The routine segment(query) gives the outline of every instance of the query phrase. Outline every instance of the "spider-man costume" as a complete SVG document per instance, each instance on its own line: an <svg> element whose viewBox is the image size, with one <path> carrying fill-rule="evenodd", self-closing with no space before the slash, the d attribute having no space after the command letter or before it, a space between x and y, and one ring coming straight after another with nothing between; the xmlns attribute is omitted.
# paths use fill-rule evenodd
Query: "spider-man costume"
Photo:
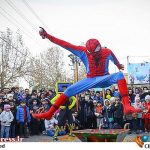
<svg viewBox="0 0 150 150"><path fill-rule="evenodd" d="M108 68L109 60L113 61L114 63L118 68L119 69L123 69L123 67L119 62L111 50L107 48L103 47L101 47L101 45L97 39L89 39L86 44L86 46L77 46L69 43L65 41L59 39L49 34L42 28L42 31L39 32L42 37L45 38L45 37L51 41L52 42L58 45L71 52L80 58L86 68L87 76L88 77L74 84L68 88L66 90L57 100L51 107L49 111L45 113L37 114L33 114L33 116L37 118L41 118L50 119L56 110L68 100L68 98L91 88L94 88L99 87L104 88L112 85L118 83L118 87L122 98L122 102L124 106L124 112L125 114L135 112L136 110L131 106L129 101L127 85L123 75L122 72L114 73L110 75L108 71Z"/></svg>

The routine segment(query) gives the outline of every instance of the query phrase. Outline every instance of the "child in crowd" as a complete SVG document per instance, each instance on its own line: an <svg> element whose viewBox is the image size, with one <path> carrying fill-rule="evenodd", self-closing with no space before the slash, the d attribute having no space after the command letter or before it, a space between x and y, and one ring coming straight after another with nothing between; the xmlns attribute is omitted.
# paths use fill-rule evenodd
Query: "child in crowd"
<svg viewBox="0 0 150 150"><path fill-rule="evenodd" d="M2 113L0 114L1 128L1 138L9 138L10 135L9 135L11 123L13 121L14 117L11 111L10 110L10 105L6 104L5 106L4 104L4 109Z"/></svg>
<svg viewBox="0 0 150 150"><path fill-rule="evenodd" d="M100 123L100 121L102 118L103 117L102 112L103 107L100 101L98 101L96 106L95 115L97 118L97 127L99 127Z"/></svg>
<svg viewBox="0 0 150 150"><path fill-rule="evenodd" d="M40 132L40 120L32 117L31 115L30 129L31 135L38 135ZM37 99L33 99L32 102L31 106L30 107L30 114L35 113L39 113L39 103Z"/></svg>
<svg viewBox="0 0 150 150"><path fill-rule="evenodd" d="M54 117L54 116L49 120L44 119L46 120L44 121L45 123L46 134L50 136L54 136L55 130L55 125L59 124L58 123L58 122Z"/></svg>
<svg viewBox="0 0 150 150"><path fill-rule="evenodd" d="M15 115L16 117L16 106L14 102L12 101L9 102L10 105L10 109L14 117L14 119L11 123L10 130L10 136L11 138L15 138L17 133L16 132L17 124L16 119Z"/></svg>
<svg viewBox="0 0 150 150"><path fill-rule="evenodd" d="M16 119L18 123L19 127L19 132L20 136L24 138L24 137L27 138L28 136L28 123L30 122L31 118L30 114L29 109L26 105L24 101L20 101L20 106L18 106L16 115Z"/></svg>

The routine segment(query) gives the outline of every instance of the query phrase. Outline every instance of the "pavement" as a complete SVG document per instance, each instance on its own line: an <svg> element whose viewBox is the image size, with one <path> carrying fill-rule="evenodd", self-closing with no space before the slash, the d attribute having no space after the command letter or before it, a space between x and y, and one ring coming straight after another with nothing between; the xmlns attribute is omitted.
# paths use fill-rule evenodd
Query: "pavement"
<svg viewBox="0 0 150 150"><path fill-rule="evenodd" d="M31 137L23 139L23 142L54 142L52 137L44 135L40 134L42 135L29 136ZM82 142L76 137L71 137L67 135L63 135L65 136L58 136L58 142ZM138 136L147 135L149 136L149 140L148 140L150 143L150 133L148 134L137 134L139 135L135 134L129 134L124 138L123 142L134 142L136 137Z"/></svg>
<svg viewBox="0 0 150 150"><path fill-rule="evenodd" d="M43 135L42 134L40 135L31 136L28 138L23 139L23 142L56 142L52 140L54 139L53 138L49 136ZM76 137L71 137L67 135L63 135L65 136L58 136L58 142L82 142Z"/></svg>

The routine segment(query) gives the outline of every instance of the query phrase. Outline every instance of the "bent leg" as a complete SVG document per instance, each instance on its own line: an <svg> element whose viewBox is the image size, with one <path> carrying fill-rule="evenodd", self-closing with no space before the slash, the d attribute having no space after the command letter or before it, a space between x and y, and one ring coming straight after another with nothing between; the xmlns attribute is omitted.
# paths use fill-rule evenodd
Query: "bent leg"
<svg viewBox="0 0 150 150"><path fill-rule="evenodd" d="M140 109L136 109L130 105L129 97L128 94L128 90L126 81L122 72L118 72L118 73L111 74L111 75L106 76L105 75L103 79L99 77L97 77L97 80L100 80L97 85L94 86L97 87L103 87L101 88L111 86L112 84L116 84L116 83L118 84L118 88L121 96L122 97L122 101L124 108L124 113L127 114L135 112L139 112L142 110Z"/></svg>
<svg viewBox="0 0 150 150"><path fill-rule="evenodd" d="M93 87L96 83L97 84L98 81L96 81L96 78L86 78L78 82L67 88L65 92L64 93L60 95L56 101L47 112L39 114L32 114L34 118L38 118L39 119L43 118L49 120L58 108L62 105L67 101L69 97L73 96L81 92Z"/></svg>

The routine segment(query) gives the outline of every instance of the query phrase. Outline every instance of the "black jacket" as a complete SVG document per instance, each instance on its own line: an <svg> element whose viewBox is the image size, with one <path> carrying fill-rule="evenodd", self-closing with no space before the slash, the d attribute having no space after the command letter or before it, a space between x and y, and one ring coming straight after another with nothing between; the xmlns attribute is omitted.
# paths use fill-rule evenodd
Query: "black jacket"
<svg viewBox="0 0 150 150"><path fill-rule="evenodd" d="M114 106L114 117L117 118L123 118L123 107L122 103L120 103L116 106Z"/></svg>

